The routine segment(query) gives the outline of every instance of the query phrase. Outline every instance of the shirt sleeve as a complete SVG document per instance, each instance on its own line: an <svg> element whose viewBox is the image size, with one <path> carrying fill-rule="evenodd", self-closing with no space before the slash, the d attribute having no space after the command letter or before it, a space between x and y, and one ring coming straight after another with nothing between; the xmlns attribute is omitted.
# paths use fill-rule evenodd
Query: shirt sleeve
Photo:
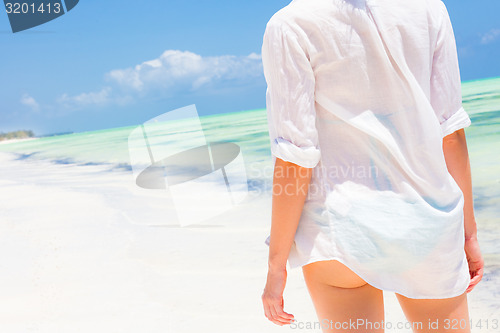
<svg viewBox="0 0 500 333"><path fill-rule="evenodd" d="M267 84L266 99L267 115L272 155L306 168L313 168L318 164L321 155L318 145L318 135L315 123L316 117L314 91L315 93L315 76L305 50L301 47L298 36L286 25L272 19L267 24L262 47L262 58L264 74Z"/></svg>
<svg viewBox="0 0 500 333"><path fill-rule="evenodd" d="M438 32L436 45L433 56L431 80L431 103L438 119L440 123L443 137L456 131L462 128L468 127L471 123L470 119L462 105L461 83L457 51L455 38L449 14L443 2L440 0L442 12L441 18L442 20L439 32Z"/></svg>

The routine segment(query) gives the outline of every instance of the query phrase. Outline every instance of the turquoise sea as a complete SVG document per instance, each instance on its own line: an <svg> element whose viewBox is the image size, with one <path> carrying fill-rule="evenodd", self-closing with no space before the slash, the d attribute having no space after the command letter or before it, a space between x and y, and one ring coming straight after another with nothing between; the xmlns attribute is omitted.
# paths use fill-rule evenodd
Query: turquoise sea
<svg viewBox="0 0 500 333"><path fill-rule="evenodd" d="M494 213L487 210L500 205L499 191L500 187L500 156L498 152L500 148L500 78L464 82L462 86L463 94L463 104L472 121L472 125L466 129L468 144L472 167L474 187L476 199L475 204L480 218L490 221ZM45 137L32 140L0 144L0 151L16 153L23 159L40 159L49 160L54 163L83 165L96 164L109 165L109 170L130 170L130 160L128 148L128 136L139 124L133 126ZM267 129L266 109L254 110L220 114L200 117L206 141L211 142L231 142L237 144L241 149L247 169L250 187L258 187L263 180L252 176L252 172L260 168L266 168L265 176L270 176L268 169L271 159ZM174 120L171 127L178 129L169 139L176 144L190 146L186 141L186 132L182 132L182 123L177 127Z"/></svg>
<svg viewBox="0 0 500 333"><path fill-rule="evenodd" d="M472 125L466 129L467 139L472 171L475 209L478 226L478 236L486 263L484 278L471 297L472 301L488 309L488 315L500 313L500 249L498 242L500 229L500 77L482 80L462 82L463 104L471 119ZM132 167L130 162L128 137L140 124L133 126L38 138L32 140L0 143L0 152L10 153L19 161L34 165L38 162L77 168L98 166L110 174L129 174L132 178ZM211 143L220 142L234 143L239 146L246 170L250 194L254 199L261 195L269 195L272 182L272 160L270 152L266 113L265 109L254 110L203 116L200 119L206 141ZM169 134L169 144L182 147L189 147L190 130L182 127L182 121L172 121L171 126L176 130ZM478 332L488 332L492 330L478 330Z"/></svg>
<svg viewBox="0 0 500 333"><path fill-rule="evenodd" d="M464 82L462 86L464 107L471 118L472 124L466 131L473 176L476 216L480 225L483 246L486 253L500 253L500 250L494 240L500 233L499 209L500 205L500 134L500 77L480 80ZM133 126L38 138L34 140L0 144L0 151L16 153L20 159L43 159L59 164L91 165L100 164L109 166L109 170L122 171L131 170L128 146L128 136L138 125ZM207 142L231 142L237 144L240 148L245 162L250 190L263 191L269 190L269 179L272 175L272 169L267 126L266 109L254 110L220 114L200 117L201 125ZM190 146L180 125L171 137L171 142ZM175 122L171 125L176 128Z"/></svg>

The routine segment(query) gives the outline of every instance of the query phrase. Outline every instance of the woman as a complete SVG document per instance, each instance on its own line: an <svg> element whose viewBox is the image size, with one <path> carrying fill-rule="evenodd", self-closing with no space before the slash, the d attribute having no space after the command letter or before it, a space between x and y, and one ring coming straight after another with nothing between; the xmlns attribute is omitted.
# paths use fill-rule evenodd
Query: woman
<svg viewBox="0 0 500 333"><path fill-rule="evenodd" d="M470 119L462 107L460 79L455 39L446 6L439 0L293 0L290 4L275 13L266 26L262 48L262 59L268 88L266 93L270 139L274 165L272 223L269 239L269 267L267 281L262 298L266 317L279 326L291 323L295 317L284 311L283 302L287 260L292 268L301 267L320 322L330 324L322 327L325 332L349 331L354 328L343 324L361 319L373 324L355 328L357 332L383 331L384 310L382 290L395 292L407 319L414 324L414 332L470 332L467 295L483 277L483 262L478 243L474 216L470 169L464 128L470 125ZM440 323L428 328L430 321Z"/></svg>

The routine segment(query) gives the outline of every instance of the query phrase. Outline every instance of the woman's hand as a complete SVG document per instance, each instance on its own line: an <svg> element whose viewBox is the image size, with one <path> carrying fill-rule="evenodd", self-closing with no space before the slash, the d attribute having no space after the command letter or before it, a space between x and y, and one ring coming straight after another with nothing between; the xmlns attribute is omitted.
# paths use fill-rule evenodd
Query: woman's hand
<svg viewBox="0 0 500 333"><path fill-rule="evenodd" d="M483 276L484 262L480 250L478 241L476 236L465 239L465 244L464 248L465 250L468 263L471 280L469 285L466 291L468 293L479 283Z"/></svg>
<svg viewBox="0 0 500 333"><path fill-rule="evenodd" d="M281 326L292 323L294 320L294 315L284 312L284 307L283 294L286 283L287 273L286 268L277 270L273 269L269 269L265 288L262 297L265 315L269 320L276 324Z"/></svg>

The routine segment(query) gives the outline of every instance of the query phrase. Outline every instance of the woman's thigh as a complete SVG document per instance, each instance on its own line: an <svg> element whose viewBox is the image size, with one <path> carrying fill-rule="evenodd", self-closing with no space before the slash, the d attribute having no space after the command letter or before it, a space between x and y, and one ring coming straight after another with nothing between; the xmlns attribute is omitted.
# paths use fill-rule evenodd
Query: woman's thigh
<svg viewBox="0 0 500 333"><path fill-rule="evenodd" d="M460 333L470 333L468 305L466 292L463 294L456 297L444 299L411 299L396 293L397 298L407 319L412 325L414 332L424 332L443 333L447 332Z"/></svg>
<svg viewBox="0 0 500 333"><path fill-rule="evenodd" d="M330 260L311 263L302 267L304 276L309 293L311 297L324 332L383 332L384 311L383 296L382 290L375 288L367 283L343 264L335 260Z"/></svg>

